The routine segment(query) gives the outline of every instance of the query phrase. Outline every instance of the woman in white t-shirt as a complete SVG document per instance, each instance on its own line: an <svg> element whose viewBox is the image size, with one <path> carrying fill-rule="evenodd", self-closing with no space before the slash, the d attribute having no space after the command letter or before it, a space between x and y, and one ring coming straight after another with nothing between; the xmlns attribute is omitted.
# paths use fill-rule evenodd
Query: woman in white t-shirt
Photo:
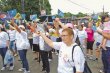
<svg viewBox="0 0 110 73"><path fill-rule="evenodd" d="M83 25L78 25L78 29L77 34L79 38L80 43L81 45L80 46L85 49L86 49L87 41L87 33L84 29L83 31Z"/></svg>
<svg viewBox="0 0 110 73"><path fill-rule="evenodd" d="M65 28L65 30L64 28L61 35L62 41L63 42L54 42L46 37L43 33L39 32L38 33L44 40L48 45L55 49L59 50L59 54L58 65L58 73L74 73L74 70L73 68L75 65L76 69L76 73L83 73L85 60L84 55L80 47L78 46L77 45L74 49L73 55L72 52L73 46L77 44L73 42L74 35L73 30L69 28ZM72 59L72 54L73 56L73 60ZM73 61L74 60L74 63Z"/></svg>
<svg viewBox="0 0 110 73"><path fill-rule="evenodd" d="M9 28L11 28L7 31L9 35L10 41L10 46L9 47L12 52L14 55L15 56L17 56L17 51L15 47L16 47L15 44L15 36L16 32L15 28L12 28L14 27L10 25Z"/></svg>
<svg viewBox="0 0 110 73"><path fill-rule="evenodd" d="M7 50L9 46L9 38L8 34L4 31L2 30L3 28L1 24L0 25L0 54L2 58L3 62L3 66L1 70L5 70L6 69L6 65L4 65L4 60ZM12 65L14 64L10 64L10 67L14 66Z"/></svg>
<svg viewBox="0 0 110 73"><path fill-rule="evenodd" d="M24 71L24 73L28 73L29 71L29 67L28 62L26 57L27 51L30 47L29 44L30 46L28 39L27 34L25 30L25 27L23 25L19 25L19 28L14 22L14 20L11 21L11 25L13 25L16 29L17 30L16 35L16 45L20 58L22 62L22 68L18 70L20 71Z"/></svg>

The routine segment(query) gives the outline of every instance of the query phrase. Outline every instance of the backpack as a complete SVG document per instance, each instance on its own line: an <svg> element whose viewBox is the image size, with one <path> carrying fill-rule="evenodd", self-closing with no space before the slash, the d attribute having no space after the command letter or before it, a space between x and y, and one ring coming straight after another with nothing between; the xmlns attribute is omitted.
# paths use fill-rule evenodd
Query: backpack
<svg viewBox="0 0 110 73"><path fill-rule="evenodd" d="M84 69L83 73L92 73L92 72L89 67L87 63L87 61L85 61L84 65ZM72 61L74 62L73 56L74 48L79 45L74 45L72 49ZM76 70L75 66L73 67L74 73L76 73Z"/></svg>

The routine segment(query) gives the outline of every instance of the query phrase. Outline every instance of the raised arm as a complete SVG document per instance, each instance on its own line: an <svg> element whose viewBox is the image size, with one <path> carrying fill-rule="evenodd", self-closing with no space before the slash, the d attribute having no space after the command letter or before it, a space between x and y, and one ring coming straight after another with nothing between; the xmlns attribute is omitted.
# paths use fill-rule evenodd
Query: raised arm
<svg viewBox="0 0 110 73"><path fill-rule="evenodd" d="M68 27L61 22L59 18L56 18L54 22L56 24L60 25L63 29L68 28Z"/></svg>
<svg viewBox="0 0 110 73"><path fill-rule="evenodd" d="M18 32L21 33L21 31L17 25L17 24L14 23L14 19L11 20L11 25L15 27Z"/></svg>
<svg viewBox="0 0 110 73"><path fill-rule="evenodd" d="M97 29L97 32L103 36L105 38L109 40L110 40L110 33L106 33L101 30L102 29Z"/></svg>
<svg viewBox="0 0 110 73"><path fill-rule="evenodd" d="M49 46L53 48L54 47L53 43L54 42L45 36L47 35L45 35L41 32L37 31L39 32L36 32L36 34L39 34Z"/></svg>

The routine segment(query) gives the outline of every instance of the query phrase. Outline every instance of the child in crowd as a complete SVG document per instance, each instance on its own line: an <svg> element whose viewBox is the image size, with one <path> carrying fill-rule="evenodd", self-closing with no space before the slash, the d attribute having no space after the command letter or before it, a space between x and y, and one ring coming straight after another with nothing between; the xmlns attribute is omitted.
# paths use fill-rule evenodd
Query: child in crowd
<svg viewBox="0 0 110 73"><path fill-rule="evenodd" d="M102 17L102 22L104 27L103 32L110 33L110 19L109 15L106 15ZM107 49L105 48L107 40L103 37L102 44L101 42L101 47L105 50Z"/></svg>

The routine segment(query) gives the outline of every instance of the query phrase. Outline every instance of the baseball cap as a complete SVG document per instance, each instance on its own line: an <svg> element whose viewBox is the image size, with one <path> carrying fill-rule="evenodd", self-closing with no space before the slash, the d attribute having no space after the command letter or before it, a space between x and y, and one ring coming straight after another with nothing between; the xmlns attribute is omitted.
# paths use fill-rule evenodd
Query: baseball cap
<svg viewBox="0 0 110 73"><path fill-rule="evenodd" d="M73 30L73 25L71 23L67 23L66 25L68 28L72 28Z"/></svg>

